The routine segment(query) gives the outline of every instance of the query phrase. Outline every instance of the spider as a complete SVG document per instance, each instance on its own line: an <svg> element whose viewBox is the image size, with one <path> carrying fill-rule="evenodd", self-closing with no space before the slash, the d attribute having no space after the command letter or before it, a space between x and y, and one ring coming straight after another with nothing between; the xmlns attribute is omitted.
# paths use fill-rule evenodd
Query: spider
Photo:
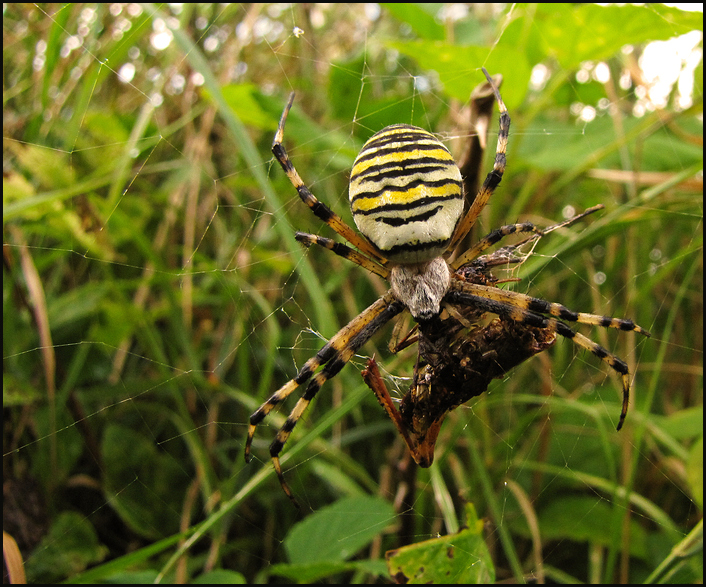
<svg viewBox="0 0 706 587"><path fill-rule="evenodd" d="M353 247L321 236L297 232L295 238L306 246L317 244L389 281L391 288L332 337L315 356L306 361L296 377L282 386L250 416L244 454L247 463L251 458L251 445L257 426L300 385L310 381L270 446L271 459L283 490L295 505L299 506L284 477L279 460L280 453L300 417L325 382L336 375L355 354L383 325L407 310L418 325L417 337L402 344L418 343L418 357L410 390L396 408L372 358L363 376L405 440L416 462L423 467L430 466L439 429L446 413L484 391L491 380L552 345L558 333L601 359L621 376L623 399L617 430L623 426L629 403L629 375L627 363L567 325L567 321L637 332L650 337L649 332L629 320L572 311L562 305L499 288L489 269L511 261L509 251L480 255L503 238L514 233L533 233L533 239L586 215L599 207L543 232L529 222L502 226L483 238L453 261L448 261L458 244L468 233L501 180L505 169L510 117L492 77L482 68L500 110L500 122L494 165L465 214L461 173L448 150L434 135L418 127L402 124L389 126L370 137L358 155L351 171L349 194L351 210L360 235L311 193L299 176L283 145L285 123L295 96L290 94L271 147L274 155L307 207ZM483 328L475 325L487 313L499 317Z"/></svg>

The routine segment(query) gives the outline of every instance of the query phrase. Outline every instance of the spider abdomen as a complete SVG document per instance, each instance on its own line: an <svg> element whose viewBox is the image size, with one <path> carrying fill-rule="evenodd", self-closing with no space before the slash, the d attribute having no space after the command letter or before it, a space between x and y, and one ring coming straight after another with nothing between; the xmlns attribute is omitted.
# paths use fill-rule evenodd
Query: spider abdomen
<svg viewBox="0 0 706 587"><path fill-rule="evenodd" d="M444 253L463 211L462 181L460 171L446 147L429 132L414 126L400 124L387 127L374 135L367 141L356 159L352 170L349 189L350 202L354 220L359 229L379 250L383 256L395 263L423 263Z"/></svg>

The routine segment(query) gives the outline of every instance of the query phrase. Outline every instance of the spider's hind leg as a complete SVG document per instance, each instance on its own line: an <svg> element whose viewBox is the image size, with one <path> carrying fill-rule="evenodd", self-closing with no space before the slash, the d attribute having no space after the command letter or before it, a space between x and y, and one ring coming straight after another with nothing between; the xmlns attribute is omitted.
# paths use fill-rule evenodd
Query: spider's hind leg
<svg viewBox="0 0 706 587"><path fill-rule="evenodd" d="M571 340L579 346L589 351L608 365L621 376L623 392L622 405L617 430L622 428L628 409L630 384L628 366L623 360L585 336L575 331L559 319L542 316L539 312L555 315L562 319L582 323L615 328L625 331L634 331L649 337L649 332L629 320L572 312L563 306L513 292L485 286L454 282L457 289L450 291L445 300L454 303L471 306L517 322L540 328L550 328L560 335Z"/></svg>
<svg viewBox="0 0 706 587"><path fill-rule="evenodd" d="M395 299L392 293L388 292L341 329L315 356L306 362L296 377L287 383L278 390L251 415L244 451L246 462L251 460L251 446L256 428L275 407L281 403L301 384L313 377L302 396L297 402L270 446L270 455L282 488L294 504L298 506L293 494L286 482L280 465L279 454L301 416L324 383L339 372L361 347L380 328L404 309L403 305ZM323 365L323 369L314 375L315 371Z"/></svg>

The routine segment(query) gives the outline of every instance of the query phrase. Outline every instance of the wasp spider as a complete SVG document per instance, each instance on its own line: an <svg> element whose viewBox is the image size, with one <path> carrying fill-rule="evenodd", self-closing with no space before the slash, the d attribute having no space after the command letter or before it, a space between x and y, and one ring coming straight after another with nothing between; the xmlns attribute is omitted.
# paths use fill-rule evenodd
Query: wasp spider
<svg viewBox="0 0 706 587"><path fill-rule="evenodd" d="M295 95L291 93L273 142L272 151L304 203L322 220L356 249L327 238L298 232L295 237L306 246L318 244L390 281L391 289L340 330L317 354L305 363L295 378L281 387L251 415L245 447L246 462L251 459L251 444L257 426L301 384L309 383L269 447L276 474L286 494L297 504L280 467L279 454L303 412L325 382L335 376L373 334L398 314L408 310L418 325L418 356L412 386L397 410L372 360L363 375L406 441L418 465L430 467L439 427L446 413L486 389L489 381L554 343L557 333L592 353L620 375L624 394L618 429L622 427L628 409L630 383L627 363L564 323L574 322L650 334L630 320L571 311L564 306L499 288L489 270L497 264L511 262L506 254L480 255L507 235L523 232L543 235L532 223L512 224L496 229L452 262L448 261L455 247L468 233L501 180L505 167L510 117L492 78L483 70L500 109L500 125L494 165L465 214L461 173L447 148L429 132L406 124L392 125L373 135L365 144L353 164L349 192L352 215L361 234L357 233L309 191L294 167L283 146L284 126ZM474 326L485 313L499 317L485 327Z"/></svg>

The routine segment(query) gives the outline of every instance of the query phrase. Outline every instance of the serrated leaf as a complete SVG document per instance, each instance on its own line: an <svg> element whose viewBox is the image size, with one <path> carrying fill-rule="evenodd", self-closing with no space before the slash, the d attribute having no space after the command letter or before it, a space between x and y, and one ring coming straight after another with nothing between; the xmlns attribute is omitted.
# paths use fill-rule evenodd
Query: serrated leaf
<svg viewBox="0 0 706 587"><path fill-rule="evenodd" d="M469 527L454 534L422 542L390 551L386 555L389 573L399 583L466 584L489 584L495 581L495 572L491 557L482 535L483 523L478 519L473 504L466 504L467 526Z"/></svg>

